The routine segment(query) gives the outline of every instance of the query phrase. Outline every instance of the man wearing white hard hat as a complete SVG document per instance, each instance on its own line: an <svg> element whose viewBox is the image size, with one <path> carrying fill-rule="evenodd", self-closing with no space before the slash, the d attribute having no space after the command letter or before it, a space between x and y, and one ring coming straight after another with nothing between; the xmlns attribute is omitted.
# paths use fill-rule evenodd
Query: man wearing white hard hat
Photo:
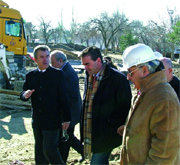
<svg viewBox="0 0 180 165"><path fill-rule="evenodd" d="M146 45L142 44L137 44L127 48L123 54L123 63L126 68L128 72L127 77L128 80L132 81L138 91L132 102L132 105L126 123L123 134L123 138L122 149L120 157L120 164L126 165L131 164L163 164L169 165L176 164L180 164L179 158L180 142L180 105L177 96L172 88L167 81L163 64L159 61L150 47Z"/></svg>

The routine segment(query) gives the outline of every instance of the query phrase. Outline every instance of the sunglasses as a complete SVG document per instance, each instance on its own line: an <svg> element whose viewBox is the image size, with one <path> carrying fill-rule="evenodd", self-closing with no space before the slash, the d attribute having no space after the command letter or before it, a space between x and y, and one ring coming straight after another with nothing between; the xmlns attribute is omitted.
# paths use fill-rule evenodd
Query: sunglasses
<svg viewBox="0 0 180 165"><path fill-rule="evenodd" d="M133 73L140 69L142 66L140 67L138 67L134 70L130 72L129 70L127 73L131 78L133 75Z"/></svg>

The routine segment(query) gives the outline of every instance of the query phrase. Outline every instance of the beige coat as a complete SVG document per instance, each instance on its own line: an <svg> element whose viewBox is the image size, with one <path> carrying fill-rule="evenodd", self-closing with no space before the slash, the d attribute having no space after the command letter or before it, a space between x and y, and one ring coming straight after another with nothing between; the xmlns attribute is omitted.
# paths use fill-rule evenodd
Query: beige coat
<svg viewBox="0 0 180 165"><path fill-rule="evenodd" d="M130 111L127 119L126 126L124 131L122 149L120 159L120 163L125 165L132 164L140 165L143 164L158 164L167 165L180 164L179 158L180 142L180 107L179 102L177 96L171 86L166 82L165 73L164 71L161 71L150 75L143 79L141 83L141 95L137 95L134 99L133 104Z"/></svg>

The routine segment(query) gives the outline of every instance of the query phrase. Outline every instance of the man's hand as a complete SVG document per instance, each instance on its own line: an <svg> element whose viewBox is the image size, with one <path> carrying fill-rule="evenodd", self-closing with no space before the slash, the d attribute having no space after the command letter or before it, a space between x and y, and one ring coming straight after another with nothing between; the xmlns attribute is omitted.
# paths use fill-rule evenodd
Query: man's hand
<svg viewBox="0 0 180 165"><path fill-rule="evenodd" d="M24 91L26 92L23 94L23 95L25 99L29 99L27 98L31 97L32 93L36 90L33 89L31 90Z"/></svg>
<svg viewBox="0 0 180 165"><path fill-rule="evenodd" d="M117 129L117 133L122 136L123 136L124 127L126 126L122 125Z"/></svg>
<svg viewBox="0 0 180 165"><path fill-rule="evenodd" d="M62 130L67 130L70 124L70 122L63 122L62 125Z"/></svg>

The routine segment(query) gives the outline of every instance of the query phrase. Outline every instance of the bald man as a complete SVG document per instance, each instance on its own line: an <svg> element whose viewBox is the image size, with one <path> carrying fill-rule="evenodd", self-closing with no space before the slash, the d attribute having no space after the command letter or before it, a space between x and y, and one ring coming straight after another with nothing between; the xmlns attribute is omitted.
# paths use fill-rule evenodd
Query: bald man
<svg viewBox="0 0 180 165"><path fill-rule="evenodd" d="M175 91L177 95L179 100L180 100L180 81L174 74L173 76L172 62L170 58L162 57L164 58L159 59L163 62L166 72L165 71L166 75L166 76L169 83Z"/></svg>
<svg viewBox="0 0 180 165"><path fill-rule="evenodd" d="M70 64L67 59L67 56L63 52L58 50L54 50L50 55L51 61L52 66L61 70L64 72L66 85L66 90L70 104L69 103L70 107L71 116L72 122L71 120L70 126L67 131L67 132L69 136L69 140L66 142L65 143L61 141L60 144L60 151L63 159L66 164L69 153L70 147L71 147L81 154L82 158L80 161L81 163L84 159L83 152L83 146L79 140L74 135L74 133L75 125L80 122L80 117L82 108L82 102L80 94L79 84L79 80L78 76L75 71Z"/></svg>

